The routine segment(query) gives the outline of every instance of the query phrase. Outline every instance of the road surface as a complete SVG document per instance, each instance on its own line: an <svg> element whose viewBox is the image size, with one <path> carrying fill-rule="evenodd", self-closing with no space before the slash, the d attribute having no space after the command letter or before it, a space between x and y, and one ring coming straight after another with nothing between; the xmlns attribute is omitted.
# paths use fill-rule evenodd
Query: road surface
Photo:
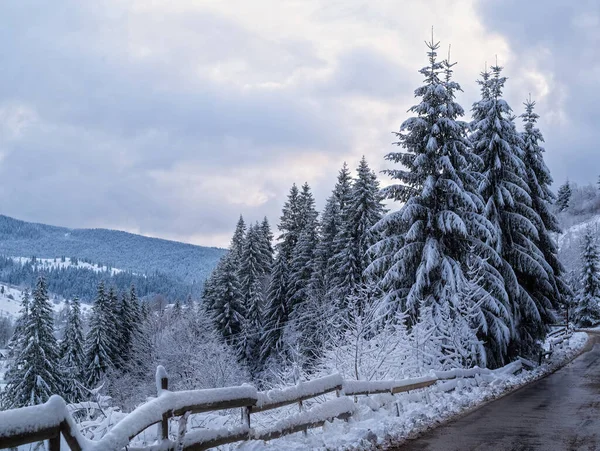
<svg viewBox="0 0 600 451"><path fill-rule="evenodd" d="M592 335L588 344L589 350L561 369L547 377L524 387L498 400L487 404L458 419L431 431L390 451L485 451L496 450L509 451L600 450L600 335Z"/></svg>

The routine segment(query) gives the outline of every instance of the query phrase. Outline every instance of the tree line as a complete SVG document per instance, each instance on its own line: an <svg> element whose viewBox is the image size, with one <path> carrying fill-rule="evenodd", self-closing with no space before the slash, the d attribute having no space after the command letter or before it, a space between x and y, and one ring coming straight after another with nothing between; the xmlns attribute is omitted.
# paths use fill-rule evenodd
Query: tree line
<svg viewBox="0 0 600 451"><path fill-rule="evenodd" d="M229 250L206 283L203 299L216 327L255 376L265 373L275 361L313 371L330 343L343 334L350 316L368 314L376 304L377 318L366 333L371 337L400 320L409 332L415 328L427 331L430 340L454 332L465 336L464 347L479 350L472 363L500 366L520 355L531 356L538 350L558 309L571 294L551 234L561 232L553 206L552 177L544 161L543 137L538 127L534 101L526 99L522 115L523 131L517 131L514 113L502 95L506 80L498 64L483 72L478 82L482 96L471 107L471 123L461 120L465 112L455 98L461 86L453 80L453 62L437 59L438 42L427 42L428 65L420 70L425 82L414 91L419 102L410 109L413 116L404 121L396 135L399 150L384 157L396 167L384 171L395 183L380 191L379 182L363 157L353 181L346 165L340 171L336 185L319 219L309 185L291 188L278 225L279 239L272 252L267 222L247 229L240 218ZM400 202L402 207L386 215L383 200Z"/></svg>

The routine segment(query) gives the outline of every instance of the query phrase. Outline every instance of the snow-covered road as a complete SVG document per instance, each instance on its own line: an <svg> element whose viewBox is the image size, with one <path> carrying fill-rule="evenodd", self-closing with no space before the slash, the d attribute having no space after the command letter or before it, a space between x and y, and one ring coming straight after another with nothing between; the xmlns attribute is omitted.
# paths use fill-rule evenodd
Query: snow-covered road
<svg viewBox="0 0 600 451"><path fill-rule="evenodd" d="M561 369L547 377L530 384L498 400L490 403L458 419L431 431L390 451L449 451L500 450L504 451L529 450L600 450L600 335L592 334L586 348L591 349Z"/></svg>

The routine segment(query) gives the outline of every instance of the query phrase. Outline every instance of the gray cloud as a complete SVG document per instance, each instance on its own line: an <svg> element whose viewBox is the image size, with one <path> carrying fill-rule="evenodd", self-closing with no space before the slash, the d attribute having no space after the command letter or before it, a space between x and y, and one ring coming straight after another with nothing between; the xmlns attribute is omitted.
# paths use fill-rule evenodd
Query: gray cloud
<svg viewBox="0 0 600 451"><path fill-rule="evenodd" d="M275 226L291 183L310 182L321 207L344 159L353 167L364 153L374 168L381 169L396 130L413 102L412 94L422 78L416 71L427 62L422 42L433 21L445 43L451 42L458 61L457 79L466 91L460 99L467 112L478 91L474 81L487 53L499 51L506 40L513 57L506 73L511 77L507 93L516 112L531 85L531 70L540 74L551 93L540 99L541 127L547 138L548 160L559 182L566 177L583 181L595 178L595 153L596 95L598 34L593 22L593 2L556 8L489 1L473 12L471 2L458 0L452 8L442 0L405 4L399 17L397 1L300 2L293 7L275 1L198 3L179 0L164 3L123 0L41 2L26 0L0 4L0 180L1 212L24 219L77 227L111 227L199 243L226 245L239 213L254 221L267 215ZM460 20L473 24L482 19L484 27L463 27ZM449 13L460 19L446 26Z"/></svg>
<svg viewBox="0 0 600 451"><path fill-rule="evenodd" d="M501 33L508 41L515 56L506 70L517 74L523 66L534 68L547 79L549 92L539 102L538 113L542 116L540 127L546 138L546 160L554 175L555 182L560 185L566 178L581 183L595 181L600 173L598 162L600 150L595 142L600 121L600 111L597 106L600 101L600 94L597 89L600 72L600 6L596 0L573 2L558 0L549 2L538 0L525 2L492 0L480 3L480 13L486 27L491 31ZM523 110L520 103L512 107L518 111Z"/></svg>

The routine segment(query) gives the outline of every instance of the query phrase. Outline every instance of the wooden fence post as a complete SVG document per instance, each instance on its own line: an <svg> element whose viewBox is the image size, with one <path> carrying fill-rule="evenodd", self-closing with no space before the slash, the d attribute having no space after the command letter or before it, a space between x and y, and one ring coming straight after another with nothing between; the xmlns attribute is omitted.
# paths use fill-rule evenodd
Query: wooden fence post
<svg viewBox="0 0 600 451"><path fill-rule="evenodd" d="M303 412L303 402L304 401L300 400L298 402L299 407L299 411L302 412ZM307 431L306 427L303 431L303 435L305 436L307 435Z"/></svg>
<svg viewBox="0 0 600 451"><path fill-rule="evenodd" d="M162 440L167 440L169 432L169 418L167 414L163 414L161 424L161 436ZM160 386L161 390L168 390L168 378L166 374L163 374L160 380ZM160 395L160 391L158 394Z"/></svg>
<svg viewBox="0 0 600 451"><path fill-rule="evenodd" d="M60 451L61 441L60 431L59 434L49 439L49 451Z"/></svg>

